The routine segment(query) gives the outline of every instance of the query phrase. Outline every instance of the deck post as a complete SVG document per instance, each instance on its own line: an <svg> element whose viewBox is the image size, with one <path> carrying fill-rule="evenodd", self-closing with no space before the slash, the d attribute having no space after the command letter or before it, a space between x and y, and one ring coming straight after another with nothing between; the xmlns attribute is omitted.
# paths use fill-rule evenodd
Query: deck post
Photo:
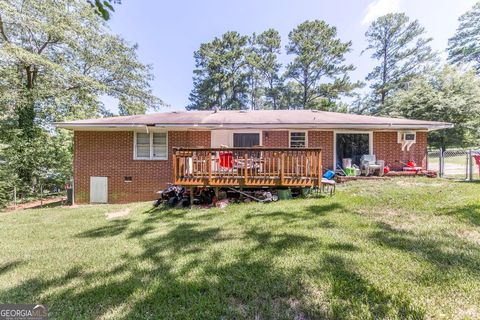
<svg viewBox="0 0 480 320"><path fill-rule="evenodd" d="M172 151L172 159L173 177L173 183L176 184L177 184L177 178L178 176L177 167L176 152L174 148Z"/></svg>
<svg viewBox="0 0 480 320"><path fill-rule="evenodd" d="M194 191L195 187L191 187L190 190L190 208L193 208L194 202Z"/></svg>
<svg viewBox="0 0 480 320"><path fill-rule="evenodd" d="M248 174L248 153L245 153L244 156L244 182L245 186L247 184Z"/></svg>
<svg viewBox="0 0 480 320"><path fill-rule="evenodd" d="M210 150L207 154L208 160L207 158L207 163L208 169L207 167L208 173L208 179L207 184L211 184L210 183L212 176L212 153Z"/></svg>
<svg viewBox="0 0 480 320"><path fill-rule="evenodd" d="M318 153L318 177L317 175L318 181L318 187L321 188L322 172L322 152L321 149Z"/></svg>
<svg viewBox="0 0 480 320"><path fill-rule="evenodd" d="M280 168L280 179L282 186L284 183L284 174L285 170L284 169L285 159L285 155L284 151L281 151Z"/></svg>

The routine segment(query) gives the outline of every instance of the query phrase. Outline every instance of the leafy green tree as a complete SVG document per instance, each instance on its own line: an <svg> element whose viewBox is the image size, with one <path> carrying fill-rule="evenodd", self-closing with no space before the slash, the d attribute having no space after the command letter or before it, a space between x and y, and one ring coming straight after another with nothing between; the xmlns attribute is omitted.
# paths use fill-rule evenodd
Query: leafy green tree
<svg viewBox="0 0 480 320"><path fill-rule="evenodd" d="M288 34L289 42L286 47L287 54L294 55L293 61L287 65L285 77L296 84L285 87L296 91L287 93L293 100L292 108L310 108L329 109L341 95L350 93L357 85L351 83L348 73L354 69L353 65L345 63L345 54L350 51L351 42L343 42L337 38L337 30L323 21L317 20L313 21L305 21Z"/></svg>
<svg viewBox="0 0 480 320"><path fill-rule="evenodd" d="M97 14L98 14L105 20L109 20L110 18L110 13L115 11L113 6L114 2L115 4L119 4L121 0L87 0L96 10Z"/></svg>
<svg viewBox="0 0 480 320"><path fill-rule="evenodd" d="M0 209L6 206L8 202L12 200L12 194L15 178L12 172L7 165L5 158L4 150L6 146L0 144Z"/></svg>
<svg viewBox="0 0 480 320"><path fill-rule="evenodd" d="M477 74L480 74L480 2L478 2L473 6L474 7L459 18L459 25L454 36L449 39L448 58L451 63L456 65L461 64L471 65L476 70Z"/></svg>
<svg viewBox="0 0 480 320"><path fill-rule="evenodd" d="M391 103L387 111L390 115L416 119L450 122L454 124L454 128L445 130L436 131L429 133L429 145L445 148L452 146L467 146L478 145L480 141L480 79L472 72L463 73L457 69L446 66L441 70L414 78L405 89L397 91L391 98Z"/></svg>
<svg viewBox="0 0 480 320"><path fill-rule="evenodd" d="M110 34L104 21L95 13L95 9L83 0L47 0L43 1L25 0L7 0L0 3L0 110L2 114L0 121L1 143L6 144L7 164L13 168L21 181L27 185L32 182L36 173L55 169L55 163L43 155L51 154L50 143L59 143L51 122L90 117L95 117L107 114L101 101L101 96L110 96L118 99L120 114L144 113L148 108L157 109L163 102L152 95L149 83L152 78L151 69L138 61L136 46L131 46L118 36ZM16 155L23 158L17 160L9 158ZM45 164L52 164L48 170L44 169Z"/></svg>
<svg viewBox="0 0 480 320"><path fill-rule="evenodd" d="M378 63L365 79L370 82L370 86L373 91L371 95L371 106L370 113L375 114L384 114L384 108L388 98L397 90L404 88L410 79L415 75L425 70L435 59L436 55L432 50L429 44L432 39L423 37L425 31L417 20L410 22L410 19L403 13L392 13L380 17L371 24L365 35L369 44L364 51L372 51L371 57L377 61Z"/></svg>

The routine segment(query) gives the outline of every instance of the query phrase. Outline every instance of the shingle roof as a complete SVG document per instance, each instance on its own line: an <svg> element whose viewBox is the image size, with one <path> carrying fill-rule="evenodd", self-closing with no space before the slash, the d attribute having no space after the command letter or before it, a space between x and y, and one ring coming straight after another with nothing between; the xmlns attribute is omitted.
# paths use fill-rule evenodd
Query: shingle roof
<svg viewBox="0 0 480 320"><path fill-rule="evenodd" d="M232 128L237 127L260 127L299 128L303 127L314 128L370 128L374 129L397 128L422 129L433 130L451 127L451 123L382 117L309 110L263 110L259 111L186 111L164 112L151 114L101 118L58 123L58 127L73 129L84 127L102 127L129 126L188 127L209 127L213 128L220 127Z"/></svg>

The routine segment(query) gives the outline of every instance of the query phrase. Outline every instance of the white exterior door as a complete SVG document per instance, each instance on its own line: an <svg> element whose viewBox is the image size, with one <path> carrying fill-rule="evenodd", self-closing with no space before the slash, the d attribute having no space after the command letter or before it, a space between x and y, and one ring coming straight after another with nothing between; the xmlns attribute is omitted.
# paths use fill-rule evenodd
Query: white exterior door
<svg viewBox="0 0 480 320"><path fill-rule="evenodd" d="M106 177L92 177L94 176L90 177L90 203L108 203L108 178Z"/></svg>

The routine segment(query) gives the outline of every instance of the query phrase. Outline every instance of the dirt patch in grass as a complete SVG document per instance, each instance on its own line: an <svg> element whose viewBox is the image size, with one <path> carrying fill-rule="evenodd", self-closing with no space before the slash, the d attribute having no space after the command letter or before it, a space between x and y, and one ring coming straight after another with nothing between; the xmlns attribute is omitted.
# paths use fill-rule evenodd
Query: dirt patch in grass
<svg viewBox="0 0 480 320"><path fill-rule="evenodd" d="M358 214L366 216L381 217L379 218L384 217L388 218L400 216L404 215L407 212L398 209L394 209L386 207L382 209L375 212L374 212L369 208L361 208L356 211Z"/></svg>
<svg viewBox="0 0 480 320"><path fill-rule="evenodd" d="M411 181L405 180L401 180L396 182L396 186L397 185L401 187L441 187L447 185L447 182L440 182L428 183L417 181L416 181L412 179Z"/></svg>
<svg viewBox="0 0 480 320"><path fill-rule="evenodd" d="M300 301L294 298L290 298L288 301L290 308L294 315L294 319L297 320L307 320L308 318L301 310L301 308Z"/></svg>
<svg viewBox="0 0 480 320"><path fill-rule="evenodd" d="M478 245L480 245L480 232L479 232L475 230L460 230L462 231L458 231L457 234L460 238L465 239L466 239L475 243Z"/></svg>
<svg viewBox="0 0 480 320"><path fill-rule="evenodd" d="M240 299L233 297L232 296L229 300L229 302L230 308L243 317L246 317L247 313L246 306Z"/></svg>
<svg viewBox="0 0 480 320"><path fill-rule="evenodd" d="M131 211L131 209L129 208L125 208L125 209L117 211L106 213L106 217L108 221L109 220L123 217L128 215Z"/></svg>

